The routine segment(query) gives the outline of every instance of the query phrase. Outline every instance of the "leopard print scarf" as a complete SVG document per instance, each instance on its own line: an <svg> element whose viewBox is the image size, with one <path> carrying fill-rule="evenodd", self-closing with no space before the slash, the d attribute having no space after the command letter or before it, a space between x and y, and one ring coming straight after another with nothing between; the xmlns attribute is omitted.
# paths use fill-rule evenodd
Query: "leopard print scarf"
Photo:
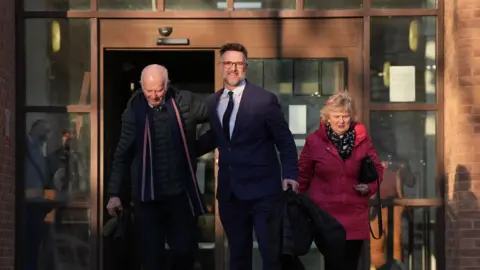
<svg viewBox="0 0 480 270"><path fill-rule="evenodd" d="M329 124L326 125L327 136L328 138L336 148L341 158L344 160L348 159L352 154L356 137L356 133L353 127L354 127L354 123L353 122L350 126L349 130L341 136L338 135L334 132Z"/></svg>

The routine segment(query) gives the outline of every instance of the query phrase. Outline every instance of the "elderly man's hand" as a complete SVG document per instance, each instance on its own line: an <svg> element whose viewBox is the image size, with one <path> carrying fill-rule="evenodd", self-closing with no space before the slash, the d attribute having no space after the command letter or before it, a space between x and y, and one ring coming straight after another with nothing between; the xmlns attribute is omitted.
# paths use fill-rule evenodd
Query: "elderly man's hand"
<svg viewBox="0 0 480 270"><path fill-rule="evenodd" d="M118 211L122 211L123 210L121 201L119 197L111 197L106 207L106 208L108 212L111 216L116 216Z"/></svg>
<svg viewBox="0 0 480 270"><path fill-rule="evenodd" d="M284 179L283 182L283 190L287 190L290 186L295 193L298 193L298 189L299 185L297 181L290 179Z"/></svg>

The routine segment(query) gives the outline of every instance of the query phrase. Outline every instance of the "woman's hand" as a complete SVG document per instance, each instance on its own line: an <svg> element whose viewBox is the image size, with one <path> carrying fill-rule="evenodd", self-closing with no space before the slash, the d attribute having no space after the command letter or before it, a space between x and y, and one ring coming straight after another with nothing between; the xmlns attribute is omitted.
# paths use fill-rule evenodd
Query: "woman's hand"
<svg viewBox="0 0 480 270"><path fill-rule="evenodd" d="M368 195L370 192L370 190L367 184L358 184L354 186L354 189L362 195Z"/></svg>

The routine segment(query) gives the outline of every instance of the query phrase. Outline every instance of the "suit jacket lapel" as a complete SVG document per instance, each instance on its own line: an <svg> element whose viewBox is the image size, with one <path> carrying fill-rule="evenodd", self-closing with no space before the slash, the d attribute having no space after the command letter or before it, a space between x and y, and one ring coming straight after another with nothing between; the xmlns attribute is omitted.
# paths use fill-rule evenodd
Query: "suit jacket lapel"
<svg viewBox="0 0 480 270"><path fill-rule="evenodd" d="M222 90L222 89L217 91L213 94L213 98L212 101L209 105L209 109L211 113L210 113L212 128L218 129L219 130L221 134L223 134L222 130L222 126L219 119L217 110L220 98L223 91Z"/></svg>
<svg viewBox="0 0 480 270"><path fill-rule="evenodd" d="M252 90L249 83L247 81L241 98L241 99L238 110L232 135L231 140L233 140L236 138L246 122L247 118L248 118L249 104L251 104L250 100L252 96Z"/></svg>

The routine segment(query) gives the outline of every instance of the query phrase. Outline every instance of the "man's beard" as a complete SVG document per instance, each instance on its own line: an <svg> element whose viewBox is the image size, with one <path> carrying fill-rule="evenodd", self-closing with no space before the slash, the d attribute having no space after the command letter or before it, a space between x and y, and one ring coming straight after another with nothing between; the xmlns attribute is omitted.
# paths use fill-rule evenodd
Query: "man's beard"
<svg viewBox="0 0 480 270"><path fill-rule="evenodd" d="M239 86L244 79L245 78L241 77L237 79L232 81L227 78L224 79L224 81L227 85L234 86Z"/></svg>

